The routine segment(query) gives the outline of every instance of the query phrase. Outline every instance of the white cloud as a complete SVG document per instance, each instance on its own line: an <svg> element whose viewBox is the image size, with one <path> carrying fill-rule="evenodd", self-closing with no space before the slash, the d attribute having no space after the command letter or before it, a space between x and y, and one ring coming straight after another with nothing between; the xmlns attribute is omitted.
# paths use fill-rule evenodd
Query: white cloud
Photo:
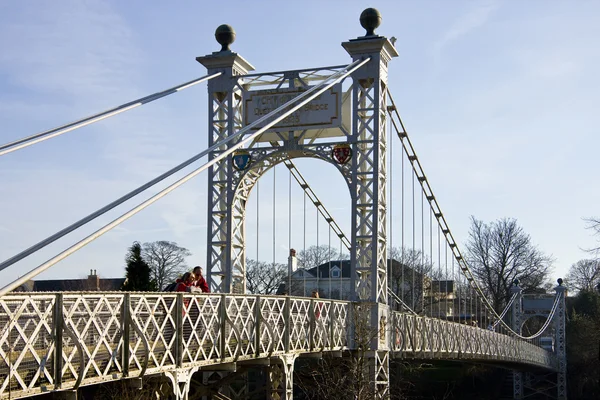
<svg viewBox="0 0 600 400"><path fill-rule="evenodd" d="M478 4L475 8L470 9L467 13L459 17L442 36L441 38L436 41L433 47L433 53L434 59L437 63L440 61L444 47L466 35L467 35L484 25L499 5L497 1L487 1Z"/></svg>

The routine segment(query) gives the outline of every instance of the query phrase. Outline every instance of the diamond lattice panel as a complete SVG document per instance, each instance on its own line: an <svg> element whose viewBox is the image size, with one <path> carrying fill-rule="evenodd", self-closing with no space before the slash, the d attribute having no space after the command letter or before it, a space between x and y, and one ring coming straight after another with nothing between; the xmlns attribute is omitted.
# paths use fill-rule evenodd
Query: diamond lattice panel
<svg viewBox="0 0 600 400"><path fill-rule="evenodd" d="M176 328L175 316L176 304L176 295L172 294L152 295L133 295L132 293L131 298L132 319L138 325L148 341L149 346L148 363L148 370L157 369L166 366L176 365L176 340L175 336ZM141 368L141 362L144 350L142 340L134 334L134 339L130 342L131 354L134 355L132 362L135 362L136 368Z"/></svg>

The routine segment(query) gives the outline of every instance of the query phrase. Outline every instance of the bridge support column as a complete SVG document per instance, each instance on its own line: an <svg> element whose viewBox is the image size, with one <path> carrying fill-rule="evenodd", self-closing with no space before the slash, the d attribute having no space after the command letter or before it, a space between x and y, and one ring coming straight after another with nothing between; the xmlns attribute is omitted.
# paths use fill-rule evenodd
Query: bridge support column
<svg viewBox="0 0 600 400"><path fill-rule="evenodd" d="M388 62L399 55L393 44L385 37L375 34L375 29L380 25L381 16L377 10L369 8L362 12L360 18L361 26L367 30L365 35L341 44L355 61L369 58L369 62L352 74L352 133L347 139L352 151L352 177L350 186L352 206L351 227L351 299L365 304L363 311L368 315L354 317L354 348L358 350L357 342L366 341L362 348L372 355L366 359L368 379L375 399L389 399L389 335L386 328L389 310L387 306L387 271L388 267L387 252L386 188L387 174L387 140L386 142ZM365 334L360 334L360 324L367 328Z"/></svg>
<svg viewBox="0 0 600 400"><path fill-rule="evenodd" d="M558 279L559 286L555 287L556 296L560 296L558 302L556 313L554 317L554 321L556 336L555 350L558 361L557 384L557 400L566 400L567 396L566 381L567 360L566 359L566 302L565 298L566 294L566 287L562 286L562 279Z"/></svg>
<svg viewBox="0 0 600 400"><path fill-rule="evenodd" d="M171 381L173 392L174 398L177 400L188 400L188 395L192 376L199 368L193 368L191 369L178 369L173 371L165 372L164 375Z"/></svg>
<svg viewBox="0 0 600 400"><path fill-rule="evenodd" d="M522 307L522 290L519 286L519 282L517 278L511 288L511 293L516 296L511 308L511 319L512 327L515 332L521 333ZM513 399L523 399L523 373L519 371L513 371Z"/></svg>
<svg viewBox="0 0 600 400"><path fill-rule="evenodd" d="M389 377L389 351L374 351L367 359L365 373L369 380L371 386L371 390L375 393L374 399L379 400L390 400Z"/></svg>
<svg viewBox="0 0 600 400"><path fill-rule="evenodd" d="M269 372L268 381L268 399L273 400L293 400L293 380L294 364L297 357L296 355L282 355L271 359L271 363L268 370Z"/></svg>
<svg viewBox="0 0 600 400"><path fill-rule="evenodd" d="M207 279L212 292L233 293L245 293L245 214L232 209L229 205L234 197L232 156L230 155L209 168L208 187L207 264ZM241 93L235 76L244 75L255 68L238 54L229 50L227 44L222 50L196 59L207 68L208 74L221 73L221 75L208 81L209 103L208 114L209 118L208 135L210 147L237 132L242 126L242 113L243 103ZM209 159L213 159L234 143L222 146L209 154ZM217 29L216 36L227 33L231 27L222 25ZM227 38L233 42L235 33Z"/></svg>

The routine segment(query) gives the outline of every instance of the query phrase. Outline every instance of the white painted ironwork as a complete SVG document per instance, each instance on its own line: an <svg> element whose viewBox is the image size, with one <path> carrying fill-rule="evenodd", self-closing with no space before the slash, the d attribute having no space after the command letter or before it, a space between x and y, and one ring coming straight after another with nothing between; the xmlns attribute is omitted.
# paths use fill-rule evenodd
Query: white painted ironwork
<svg viewBox="0 0 600 400"><path fill-rule="evenodd" d="M558 400L563 400L567 398L567 374L566 339L566 287L562 286L562 280L559 280L559 285L555 289L557 298L559 298L557 311L554 319L555 323L556 339L556 356L558 360L557 384L557 391L556 395Z"/></svg>
<svg viewBox="0 0 600 400"><path fill-rule="evenodd" d="M213 294L199 295L168 293L93 293L30 294L8 295L0 298L0 398L20 398L51 391L75 389L79 386L132 377L170 373L175 378L186 370L239 361L274 357L288 357L309 352L343 351L352 349L350 316L353 303L344 301L307 298ZM392 353L401 358L463 359L521 363L551 370L558 369L556 357L548 351L529 343L485 329L391 311L382 331ZM373 354L374 370L380 380L387 377L388 352L380 351Z"/></svg>
<svg viewBox="0 0 600 400"><path fill-rule="evenodd" d="M212 290L228 293L245 293L245 207L250 192L256 181L267 169L288 158L285 148L277 154L271 151L267 154L263 153L262 159L250 148L245 150L251 158L250 167L238 172L233 167L232 156L217 162L209 171L208 237L207 266L207 277ZM306 90L280 107L273 109L266 117L278 117L256 132L252 132L253 126L270 120L263 117L243 127L243 99L253 82L259 81L259 76L254 76L246 83L244 74L254 68L240 56L234 53L216 54L197 58L210 72L225 71L222 76L210 82L208 87L210 104L209 113L209 144L218 143L239 134L241 140L251 140L243 133L244 129L250 132L250 136L259 136L258 132L266 129L305 106L356 70L366 64L370 59L358 60L321 79L317 85L309 88L302 85ZM286 71L283 75L290 82L289 87L296 87L294 81L302 82L302 76L307 75L307 71ZM224 145L212 151L209 157L213 159L231 148L231 145ZM320 149L320 155L325 158L324 149ZM292 107L281 114L287 106ZM274 89L281 86L282 80Z"/></svg>
<svg viewBox="0 0 600 400"><path fill-rule="evenodd" d="M553 354L533 344L505 335L490 330L453 322L401 313L393 311L392 337L391 344L392 350L398 357L411 358L482 360L510 363L510 362L526 364L550 370L557 369L557 359Z"/></svg>
<svg viewBox="0 0 600 400"><path fill-rule="evenodd" d="M338 84L333 87L271 128L270 131L278 131L287 130L298 131L310 129L322 129L338 127L341 125L342 85ZM248 125L297 96L310 87L300 87L245 91L243 99L243 124ZM262 127L258 125L256 129Z"/></svg>

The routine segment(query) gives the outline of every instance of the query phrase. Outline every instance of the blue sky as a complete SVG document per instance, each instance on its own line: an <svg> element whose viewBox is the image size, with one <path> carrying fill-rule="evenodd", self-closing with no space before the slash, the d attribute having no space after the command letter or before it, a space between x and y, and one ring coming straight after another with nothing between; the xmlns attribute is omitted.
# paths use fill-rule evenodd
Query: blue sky
<svg viewBox="0 0 600 400"><path fill-rule="evenodd" d="M459 244L466 240L471 215L488 222L503 217L516 218L540 249L556 258L554 277L563 276L571 264L588 255L580 249L597 244L581 218L600 214L600 186L595 184L599 169L595 160L599 143L595 110L599 99L598 1L381 1L377 4L354 1L253 2L139 1L64 0L51 2L0 2L0 143L6 142L44 130L203 75L206 70L193 59L219 49L213 35L218 24L229 23L238 31L233 48L261 71L267 71L341 64L351 61L339 43L363 34L357 19L364 7L379 8L384 18L378 34L396 37L400 56L391 62L389 84L431 185ZM6 259L207 147L206 85L200 85L128 113L0 158L0 260ZM123 276L125 249L134 241L172 240L192 250L189 264L206 264L206 177L198 178L40 276L44 278L83 278L92 267L105 277ZM287 174L277 171L279 201L274 214L268 198L273 175L261 181L259 253L272 258L273 217L277 228L275 251L278 262L286 258L288 245L303 248L299 211L294 212L291 242L288 237ZM348 200L338 194L344 183L331 169L311 160L297 162L308 180L348 233ZM131 207L134 201L1 273L0 280L5 283L37 265ZM249 256L256 257L256 199L251 199L248 216ZM316 243L316 232L307 233L307 245ZM292 202L294 211L302 208L301 195ZM325 230L320 231L320 244L327 244Z"/></svg>

